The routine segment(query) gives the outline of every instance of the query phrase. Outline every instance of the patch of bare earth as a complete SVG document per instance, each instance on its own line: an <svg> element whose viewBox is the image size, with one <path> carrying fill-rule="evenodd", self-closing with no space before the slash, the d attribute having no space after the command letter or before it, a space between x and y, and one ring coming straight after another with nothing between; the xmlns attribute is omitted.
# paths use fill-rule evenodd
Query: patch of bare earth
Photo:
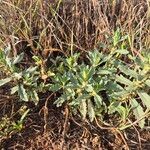
<svg viewBox="0 0 150 150"><path fill-rule="evenodd" d="M134 129L129 129L120 134L114 130L109 130L101 128L95 123L92 124L87 121L81 121L79 117L70 115L68 109L63 107L62 108L58 108L53 105L53 101L47 98L46 101L40 101L39 105L35 107L32 103L28 103L26 107L30 108L30 112L27 117L22 130L20 133L14 133L5 138L0 139L1 140L0 149L5 150L124 150L129 149L134 150L140 149L145 150L149 150L150 144L150 131L147 129L138 132ZM1 117L2 117L4 113L9 115L13 108L14 113L19 107L19 104L10 101L4 104L4 102L0 105ZM5 113L4 111L5 108Z"/></svg>

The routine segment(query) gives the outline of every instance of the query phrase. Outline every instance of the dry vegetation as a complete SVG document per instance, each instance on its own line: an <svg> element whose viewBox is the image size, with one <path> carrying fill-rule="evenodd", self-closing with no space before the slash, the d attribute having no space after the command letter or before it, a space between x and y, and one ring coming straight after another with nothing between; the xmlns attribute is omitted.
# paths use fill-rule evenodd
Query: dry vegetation
<svg viewBox="0 0 150 150"><path fill-rule="evenodd" d="M123 34L129 34L131 38L131 50L140 51L144 48L148 48L150 43L149 38L150 33L149 28L150 7L148 0L142 0L138 1L130 0L132 1L116 0L113 1L109 0L104 1L94 0L82 1L78 0L74 0L70 2L69 0L63 1L62 0L49 2L45 0L23 1L16 0L11 1L7 0L1 2L1 8L0 6L1 16L1 27L0 31L1 35L1 44L12 43L14 53L24 50L32 51L34 53L43 53L41 54L49 53L55 51L60 51L64 53L68 54L70 49L81 51L89 50L94 48L101 42L107 43L105 35L111 36L115 29L118 27L120 28Z"/></svg>
<svg viewBox="0 0 150 150"><path fill-rule="evenodd" d="M22 52L25 52L25 58L21 65L24 69L24 63L28 66L33 63L32 55L33 57L35 55L41 57L44 68L48 58L56 58L56 56L69 56L75 52L82 52L81 59L84 59L86 52L100 47L100 50L106 53L110 51L109 46L100 46L101 44L106 45L110 44L109 38L113 36L115 31L119 28L122 35L128 35L128 48L134 56L141 57L142 51L150 52L150 0L65 0L0 0L0 50L10 45L12 50L11 56L16 56ZM40 98L41 100L36 107L30 102L26 104L31 110L26 120L20 133L16 132L11 133L2 137L0 135L0 149L19 149L37 149L41 150L60 149L86 149L105 149L143 149L148 150L150 139L149 131L146 129L142 130L133 126L133 128L121 132L112 128L100 126L98 123L90 123L87 121L81 121L78 116L72 116L68 117L68 110L64 107L56 108L51 99L55 99L55 95L51 96L54 98L49 97L50 93L41 93ZM5 118L9 119L8 123L15 120L16 122L20 117L20 109L24 102L18 102L18 96L9 95L9 91L7 86L0 87L0 121ZM0 79L3 79L5 74L0 73ZM148 120L148 125L150 125L150 120Z"/></svg>

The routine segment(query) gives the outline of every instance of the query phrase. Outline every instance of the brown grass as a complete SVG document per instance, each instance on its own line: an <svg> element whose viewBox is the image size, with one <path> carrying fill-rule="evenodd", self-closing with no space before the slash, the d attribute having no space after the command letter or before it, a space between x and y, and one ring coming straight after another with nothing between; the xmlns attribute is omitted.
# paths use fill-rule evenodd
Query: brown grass
<svg viewBox="0 0 150 150"><path fill-rule="evenodd" d="M14 51L14 55L20 51L29 51L35 54L41 54L45 57L53 51L59 51L64 53L69 54L71 50L79 50L84 51L92 49L98 45L101 41L107 44L106 35L112 35L114 31L119 27L123 34L129 34L131 42L130 45L131 49L141 50L150 46L150 37L149 39L150 32L150 8L148 0L141 0L137 1L133 0L89 0L71 0L73 1L65 0L53 0L49 1L45 0L27 0L23 1L17 0L7 0L0 2L0 9L1 14L0 21L0 29L1 45L8 43L11 43Z"/></svg>

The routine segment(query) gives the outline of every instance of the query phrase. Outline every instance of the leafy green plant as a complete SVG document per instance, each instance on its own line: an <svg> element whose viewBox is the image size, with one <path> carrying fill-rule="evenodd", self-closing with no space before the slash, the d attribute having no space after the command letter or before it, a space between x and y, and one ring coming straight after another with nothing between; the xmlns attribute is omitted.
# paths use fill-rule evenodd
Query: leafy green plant
<svg viewBox="0 0 150 150"><path fill-rule="evenodd" d="M60 66L65 70L57 70L53 79L53 85L48 89L54 92L58 91L61 95L55 102L56 106L60 106L65 103L75 110L80 112L84 120L88 116L92 122L97 115L103 118L105 113L112 114L117 113L120 115L122 124L119 126L126 126L128 116L132 111L137 119L141 118L139 122L140 127L144 127L144 123L145 119L143 117L149 112L149 108L150 104L149 102L150 96L148 95L149 91L149 69L145 70L142 66L142 64L148 66L147 62L142 62L144 61L137 58L131 58L135 61L129 66L123 61L121 59L117 59L118 57L118 51L105 55L97 51L89 52L87 59L89 60L89 64L84 64L86 63L79 64L76 58L77 54L74 55L75 58L72 56L63 60ZM108 95L106 97L102 96L104 94ZM146 106L146 112L144 108L143 105ZM128 57L131 57L130 53ZM76 60L75 62L70 60Z"/></svg>
<svg viewBox="0 0 150 150"><path fill-rule="evenodd" d="M38 56L34 56L33 59L35 62L34 66L22 69L15 64L19 65L23 59L23 52L15 57L10 57L10 48L8 47L0 53L1 65L7 77L0 80L0 87L9 83L13 86L11 89L11 95L17 92L21 100L28 102L30 100L34 101L36 105L39 100L38 93L48 91L56 93L59 95L56 99L54 103L59 107L63 105L68 105L72 113L79 113L83 119L87 118L94 122L95 117L99 117L101 121L105 122L105 114L110 116L114 115L119 117L117 124L109 123L113 126L119 126L120 130L132 125L128 121L129 115L133 113L140 127L143 128L145 124L145 118L149 115L150 111L149 92L150 94L150 80L149 76L150 72L150 59L149 54L141 54L141 57L134 57L127 49L126 44L126 37L120 40L121 36L119 36L118 30L113 40L116 44L112 44L107 47L111 48L110 52L106 54L97 50L91 51L86 55L85 61L81 61L79 52L65 58L63 57L58 57L55 59L50 59L52 65L46 67L42 59Z"/></svg>
<svg viewBox="0 0 150 150"><path fill-rule="evenodd" d="M17 132L20 132L23 128L23 124L27 115L28 114L30 110L25 107L27 106L22 106L17 113L22 116L20 118L18 121L13 121L12 118L11 118L7 116L2 117L0 121L0 130L1 128L0 133L0 138L5 138L3 137L7 138L7 137L12 135L13 134Z"/></svg>
<svg viewBox="0 0 150 150"><path fill-rule="evenodd" d="M6 78L0 80L0 86L2 86L10 82L13 87L11 89L11 94L18 92L18 94L21 100L24 101L34 100L35 103L37 103L39 99L38 96L37 92L35 89L37 86L37 82L39 78L39 73L37 72L38 66L30 66L30 67L26 69L26 66L23 68L16 66L20 64L23 59L24 55L23 53L20 54L16 56L15 57L11 56L11 48L9 45L6 49L2 50L0 50L0 59L1 73L3 73Z"/></svg>

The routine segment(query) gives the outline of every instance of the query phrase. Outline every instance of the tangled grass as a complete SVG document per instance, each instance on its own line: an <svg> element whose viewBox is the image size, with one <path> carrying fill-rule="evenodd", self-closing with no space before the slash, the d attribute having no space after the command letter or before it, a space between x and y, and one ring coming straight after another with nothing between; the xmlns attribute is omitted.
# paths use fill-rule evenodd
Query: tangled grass
<svg viewBox="0 0 150 150"><path fill-rule="evenodd" d="M107 43L106 37L112 36L113 32L118 28L120 28L123 34L128 34L130 38L130 46L131 50L138 53L144 49L148 49L150 44L150 5L148 0L138 0L140 1L131 0L125 1L127 0L90 0L86 1L76 0L68 1L70 0L51 0L50 2L46 0L27 0L23 1L17 0L7 0L5 1L1 1L0 10L1 14L0 21L0 40L1 45L11 44L15 55L17 53L21 51L28 51L28 53L32 53L36 54L38 53L44 57L45 57L50 53L54 51L58 51L65 54L69 54L70 50L85 51L90 50L97 46L101 42Z"/></svg>

